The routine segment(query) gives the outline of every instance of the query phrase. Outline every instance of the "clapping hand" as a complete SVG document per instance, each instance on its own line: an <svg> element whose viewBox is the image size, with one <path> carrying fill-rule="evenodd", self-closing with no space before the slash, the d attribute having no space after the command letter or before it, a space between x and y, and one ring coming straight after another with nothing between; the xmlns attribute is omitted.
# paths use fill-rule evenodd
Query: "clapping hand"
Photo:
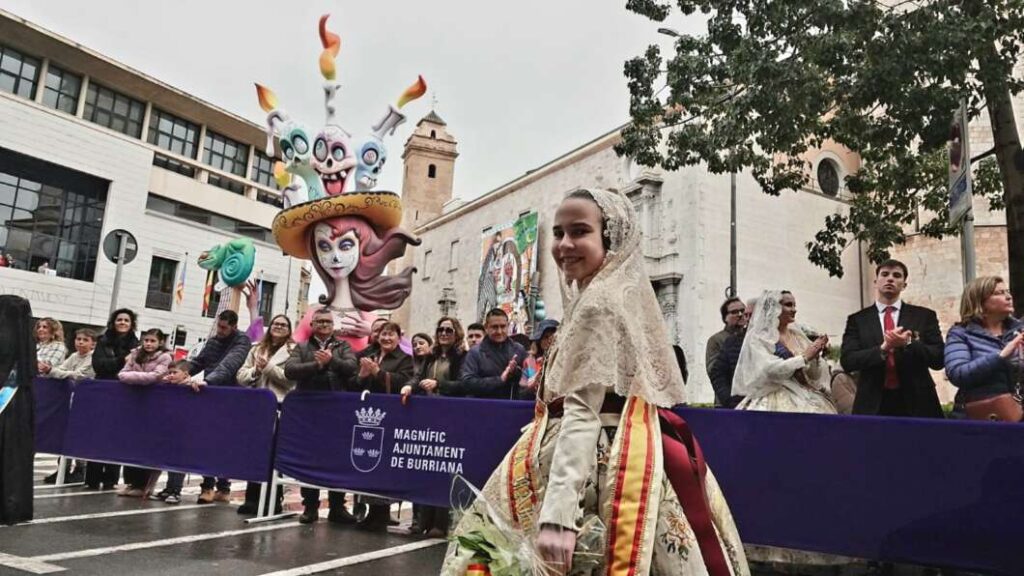
<svg viewBox="0 0 1024 576"><path fill-rule="evenodd" d="M266 357L261 355L258 355L255 360L255 367L257 371L262 372L266 368L268 361Z"/></svg>
<svg viewBox="0 0 1024 576"><path fill-rule="evenodd" d="M44 375L49 373L51 369L51 365L45 362L39 361L37 364L37 369L39 373Z"/></svg>
<svg viewBox="0 0 1024 576"><path fill-rule="evenodd" d="M330 350L315 350L314 353L314 358L316 362L321 369L327 365L330 362L332 355Z"/></svg>
<svg viewBox="0 0 1024 576"><path fill-rule="evenodd" d="M1024 344L1024 331L1020 331L1000 352L1000 356L1006 360L1015 354L1019 354Z"/></svg>
<svg viewBox="0 0 1024 576"><path fill-rule="evenodd" d="M246 307L250 314L250 318L254 319L259 316L258 312L259 302L258 300L259 296L256 281L251 279L246 281L242 290L243 293L246 299Z"/></svg>
<svg viewBox="0 0 1024 576"><path fill-rule="evenodd" d="M511 359L503 372L501 376L502 381L507 381L513 372L517 367L518 356L514 355Z"/></svg>
<svg viewBox="0 0 1024 576"><path fill-rule="evenodd" d="M829 341L827 335L821 335L811 345L806 348L803 354L805 361L810 362L819 356L827 347Z"/></svg>
<svg viewBox="0 0 1024 576"><path fill-rule="evenodd" d="M884 332L884 342L883 346L885 350L889 350L906 347L911 341L913 336L913 332L906 328L900 327Z"/></svg>
<svg viewBox="0 0 1024 576"><path fill-rule="evenodd" d="M360 366L359 377L363 378L371 376L376 376L380 370L379 364L368 358L362 358L360 361Z"/></svg>

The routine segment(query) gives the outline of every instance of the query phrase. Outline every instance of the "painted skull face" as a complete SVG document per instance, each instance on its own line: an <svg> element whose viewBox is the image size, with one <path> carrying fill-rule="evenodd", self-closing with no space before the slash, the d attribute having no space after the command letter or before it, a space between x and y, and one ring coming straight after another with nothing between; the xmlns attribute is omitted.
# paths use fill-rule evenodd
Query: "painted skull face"
<svg viewBox="0 0 1024 576"><path fill-rule="evenodd" d="M345 190L350 189L349 182L352 176L353 170L357 163L351 139L342 129L336 126L327 126L318 135L313 145L313 152L312 165L319 175L326 193L330 196L342 194Z"/></svg>
<svg viewBox="0 0 1024 576"><path fill-rule="evenodd" d="M348 277L355 269L359 262L360 245L358 236L351 230L339 236L332 227L325 223L319 223L314 228L314 234L316 249L316 256L324 271L335 280Z"/></svg>
<svg viewBox="0 0 1024 576"><path fill-rule="evenodd" d="M355 176L356 190L371 190L376 187L380 174L384 167L387 157L387 149L377 137L370 137L362 146L359 152L358 163Z"/></svg>
<svg viewBox="0 0 1024 576"><path fill-rule="evenodd" d="M280 148L288 170L294 172L294 168L300 165L306 165L310 164L311 152L311 146L308 132L301 126L293 125L289 131L280 138Z"/></svg>

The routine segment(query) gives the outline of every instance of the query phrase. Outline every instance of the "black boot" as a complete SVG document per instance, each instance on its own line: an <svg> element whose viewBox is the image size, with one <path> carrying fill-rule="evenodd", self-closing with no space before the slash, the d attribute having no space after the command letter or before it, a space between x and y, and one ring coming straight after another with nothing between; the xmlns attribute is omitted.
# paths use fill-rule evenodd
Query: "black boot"
<svg viewBox="0 0 1024 576"><path fill-rule="evenodd" d="M317 508L311 506L307 506L299 517L299 522L303 524L311 524L316 522L319 517Z"/></svg>

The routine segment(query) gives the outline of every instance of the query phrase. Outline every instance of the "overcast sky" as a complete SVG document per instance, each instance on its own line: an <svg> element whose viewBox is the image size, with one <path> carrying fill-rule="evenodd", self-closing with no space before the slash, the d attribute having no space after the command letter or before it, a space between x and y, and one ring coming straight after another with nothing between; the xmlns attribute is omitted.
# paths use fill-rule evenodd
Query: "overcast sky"
<svg viewBox="0 0 1024 576"><path fill-rule="evenodd" d="M2 8L234 113L261 123L265 116L258 106L252 83L257 80L276 91L283 108L308 125L320 126L323 120L322 89L316 62L321 49L316 31L319 14L331 13L330 27L342 37L342 50L337 62L342 89L339 116L350 133L363 133L420 73L426 78L430 90L425 97L404 107L409 119L387 143L396 159L416 120L429 112L432 94L437 96L437 111L459 142L454 195L469 199L484 193L604 133L628 119L628 92L622 72L624 60L642 53L650 42L670 46L670 39L655 33L659 25L624 10L625 0L564 0L503 2L459 0L410 1L378 0L300 1L296 2L181 0L172 3L119 0L0 0ZM401 190L401 172L396 161L382 179L379 189ZM679 20L666 24L680 28L684 23Z"/></svg>
<svg viewBox="0 0 1024 576"><path fill-rule="evenodd" d="M643 53L651 42L670 50L671 39L656 33L659 26L693 30L693 22L680 18L660 25L625 10L625 0L525 0L506 2L461 0L405 1L390 0L278 1L178 0L174 2L140 2L131 0L0 0L1 8L238 115L262 124L266 116L258 107L253 81L274 89L283 108L311 128L321 126L324 118L322 87L317 60L322 49L317 33L319 15L330 12L329 28L342 38L341 52L336 62L340 81L339 117L345 129L362 135L421 73L430 87L427 95L402 109L410 119L386 142L395 161L417 120L428 112L436 95L436 109L458 141L454 195L466 199L475 198L624 123L628 118L628 91L622 71L625 60ZM401 170L393 160L377 189L401 191ZM310 301L325 291L319 279L314 277Z"/></svg>

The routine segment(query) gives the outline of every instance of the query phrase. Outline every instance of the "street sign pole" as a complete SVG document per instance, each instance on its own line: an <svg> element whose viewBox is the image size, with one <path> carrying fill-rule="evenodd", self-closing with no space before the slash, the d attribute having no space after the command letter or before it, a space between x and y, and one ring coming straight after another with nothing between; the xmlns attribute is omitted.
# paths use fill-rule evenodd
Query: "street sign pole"
<svg viewBox="0 0 1024 576"><path fill-rule="evenodd" d="M973 219L971 165L968 110L966 101L962 101L952 121L949 140L949 211L950 225L955 226L959 224L961 244L963 279L965 285L974 280L976 273L976 262Z"/></svg>
<svg viewBox="0 0 1024 576"><path fill-rule="evenodd" d="M961 241L963 268L963 278L965 286L975 279L976 275L976 263L973 210L969 209L964 217L961 230Z"/></svg>
<svg viewBox="0 0 1024 576"><path fill-rule="evenodd" d="M128 240L127 236L122 233L118 233L118 253L115 276L113 285L109 312L112 314L117 308L118 296L120 288L124 263Z"/></svg>

